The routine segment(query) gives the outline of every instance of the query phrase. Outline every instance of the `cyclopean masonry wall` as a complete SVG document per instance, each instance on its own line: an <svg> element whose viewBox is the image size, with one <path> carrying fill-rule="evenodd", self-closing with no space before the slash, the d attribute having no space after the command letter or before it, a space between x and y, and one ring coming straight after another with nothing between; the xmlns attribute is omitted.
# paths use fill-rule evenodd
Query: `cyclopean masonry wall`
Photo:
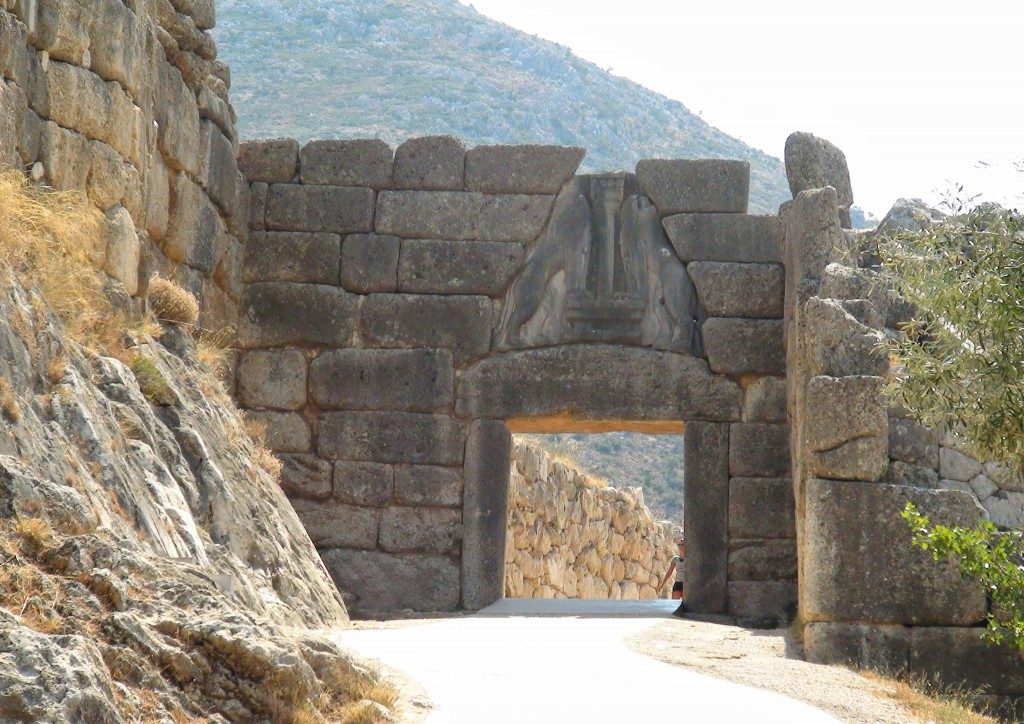
<svg viewBox="0 0 1024 724"><path fill-rule="evenodd" d="M0 167L18 168L55 188L83 192L107 218L106 250L95 262L131 296L142 296L153 272L176 279L202 301L201 326L233 336L241 290L241 250L246 229L247 187L236 165L234 114L227 97L231 78L227 66L216 60L216 49L209 31L214 25L213 0L184 0L124 3L119 0L0 0Z"/></svg>
<svg viewBox="0 0 1024 724"><path fill-rule="evenodd" d="M582 149L535 146L466 148L452 137L409 140L394 152L382 141L268 141L243 144L240 164L251 182L252 228L247 249L238 388L239 402L268 425L270 443L285 460L284 484L328 567L356 610L479 608L502 596L505 558L510 432L614 429L686 431L689 604L695 609L761 619L784 616L795 602L795 542L785 406L781 229L777 217L746 215L749 167L735 161L644 161L631 173L575 176Z"/></svg>
<svg viewBox="0 0 1024 724"><path fill-rule="evenodd" d="M676 552L670 521L655 521L645 504L641 488L616 488L548 455L545 450L514 440L510 476L508 534L505 557L505 596L515 598L651 599L659 596L658 585Z"/></svg>
<svg viewBox="0 0 1024 724"><path fill-rule="evenodd" d="M814 182L832 184L819 189L801 179L802 165L788 167L796 199L783 209L787 270L786 302L789 400L800 569L799 615L804 629L805 653L811 661L848 664L935 676L948 685L986 690L1007 717L1019 718L1024 711L1024 664L1019 653L982 643L980 628L989 606L982 588L963 582L954 566L932 562L930 554L914 549L900 513L909 500L937 523L972 525L987 516L1004 528L1021 529L1023 486L999 465L983 465L964 453L955 435L932 432L889 405L881 390L890 365L878 346L886 335L899 334L898 325L909 318L910 310L875 283L873 270L858 268L857 244L851 233L841 229L843 188L850 189L842 153L822 140L796 133L787 144L787 163L793 146L804 144L803 163L818 164Z"/></svg>

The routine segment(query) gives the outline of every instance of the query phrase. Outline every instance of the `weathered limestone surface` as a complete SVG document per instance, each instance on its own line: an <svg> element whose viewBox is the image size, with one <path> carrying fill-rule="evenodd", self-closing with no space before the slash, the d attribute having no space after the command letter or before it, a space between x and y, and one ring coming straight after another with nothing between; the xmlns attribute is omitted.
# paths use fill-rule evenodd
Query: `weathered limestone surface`
<svg viewBox="0 0 1024 724"><path fill-rule="evenodd" d="M439 465L458 465L462 463L464 442L463 424L445 415L398 412L372 412L352 411L324 413L321 419L318 446L320 457L358 461Z"/></svg>
<svg viewBox="0 0 1024 724"><path fill-rule="evenodd" d="M414 412L429 412L451 408L454 403L454 391L452 357L448 350L384 350L340 349L323 353L310 364L309 385L313 400L323 409L372 410L390 410Z"/></svg>
<svg viewBox="0 0 1024 724"><path fill-rule="evenodd" d="M561 416L589 419L650 420L739 420L741 390L735 383L709 373L705 362L691 357L639 348L605 345L567 345L562 347L508 353L490 357L468 368L459 379L456 410L460 415L474 417L491 414L504 419Z"/></svg>
<svg viewBox="0 0 1024 724"><path fill-rule="evenodd" d="M463 542L461 562L462 586L462 607L472 610L482 608L501 598L503 590L508 513L510 436L504 423L496 420L475 420L470 427L466 444L465 487L463 506Z"/></svg>
<svg viewBox="0 0 1024 724"><path fill-rule="evenodd" d="M848 222L849 209L854 200L845 153L828 141L808 133L796 132L787 137L785 148L785 164L790 187L794 197L801 192L830 186L836 189L839 208L846 212ZM850 223L843 224L848 228Z"/></svg>
<svg viewBox="0 0 1024 724"><path fill-rule="evenodd" d="M341 237L335 234L296 232L252 232L247 243L244 273L247 282L271 281L337 285L341 244Z"/></svg>
<svg viewBox="0 0 1024 724"><path fill-rule="evenodd" d="M701 330L711 372L733 375L785 375L784 327L781 320L744 319L732 318L711 318L706 321Z"/></svg>
<svg viewBox="0 0 1024 724"><path fill-rule="evenodd" d="M694 284L699 299L709 317L782 318L783 310L784 273L782 266L744 263L712 262L692 262L686 268Z"/></svg>
<svg viewBox="0 0 1024 724"><path fill-rule="evenodd" d="M787 421L787 391L785 378L769 377L757 378L747 384L744 390L743 420L747 422L773 422L782 423Z"/></svg>
<svg viewBox="0 0 1024 724"><path fill-rule="evenodd" d="M934 562L929 554L910 546L910 533L899 517L908 500L937 524L974 526L984 513L972 497L957 491L932 490L879 484L814 479L808 483L804 540L805 569L815 572L803 582L802 615L806 621L897 623L924 625L974 625L983 619L986 609L984 594L980 587L962 581L954 564Z"/></svg>
<svg viewBox="0 0 1024 724"><path fill-rule="evenodd" d="M401 254L398 266L398 290L402 292L419 293L484 295L496 297L504 293L512 277L520 267L525 256L525 248L517 243L499 243L482 241L404 240L401 246Z"/></svg>
<svg viewBox="0 0 1024 724"><path fill-rule="evenodd" d="M656 589L675 552L671 522L655 521L643 501L642 491L637 488L616 489L550 457L543 450L518 441L513 445L509 499L508 534L505 559L505 596L523 598L655 598L660 592Z"/></svg>
<svg viewBox="0 0 1024 724"><path fill-rule="evenodd" d="M341 248L340 285L352 293L367 294L377 292L395 292L398 287L398 268L401 243L398 237L373 234L355 234L345 237Z"/></svg>
<svg viewBox="0 0 1024 724"><path fill-rule="evenodd" d="M303 345L343 346L347 344L352 333L357 298L336 287L310 284L273 283L251 284L246 291L242 303L242 318L239 330L239 342L243 347L276 346L288 344Z"/></svg>
<svg viewBox="0 0 1024 724"><path fill-rule="evenodd" d="M729 495L729 533L736 538L795 538L794 497L793 485L791 478L757 478L735 477L730 480Z"/></svg>
<svg viewBox="0 0 1024 724"><path fill-rule="evenodd" d="M240 145L238 158L239 168L250 182L279 183L290 183L296 178L298 167L299 143L291 139L266 139L268 140L250 141Z"/></svg>
<svg viewBox="0 0 1024 724"><path fill-rule="evenodd" d="M685 561L685 586L688 609L703 613L725 613L728 606L727 572L728 566L729 431L729 425L725 423L700 422L687 425L684 441L687 476L684 492L684 529L688 538L699 542L699 546L689 547Z"/></svg>
<svg viewBox="0 0 1024 724"><path fill-rule="evenodd" d="M585 149L574 147L535 145L498 145L474 147L466 156L466 190L498 194L556 194L577 170L585 154Z"/></svg>
<svg viewBox="0 0 1024 724"><path fill-rule="evenodd" d="M316 140L308 142L299 152L299 173L302 184L320 184L333 186L387 188L391 182L393 150L383 141L378 139L357 139L353 140ZM351 229L358 232L363 229Z"/></svg>
<svg viewBox="0 0 1024 724"><path fill-rule="evenodd" d="M344 234L367 232L373 230L373 219L375 194L372 188L364 187L349 187L324 185L270 184L266 205L265 220L267 229Z"/></svg>
<svg viewBox="0 0 1024 724"><path fill-rule="evenodd" d="M358 331L365 343L384 348L413 348L422 347L451 349L458 364L483 355L489 348L489 334L491 322L491 301L485 296L437 296L398 294L371 294L363 300Z"/></svg>
<svg viewBox="0 0 1024 724"><path fill-rule="evenodd" d="M730 428L729 455L729 471L731 475L741 477L777 477L790 474L789 426L778 424L752 423L733 423Z"/></svg>
<svg viewBox="0 0 1024 724"><path fill-rule="evenodd" d="M861 376L834 377L816 376L809 381L806 392L806 415L801 437L806 447L809 474L849 480L878 480L888 467L888 419L882 394L883 379L879 377Z"/></svg>
<svg viewBox="0 0 1024 724"><path fill-rule="evenodd" d="M322 551L323 561L341 591L350 592L348 598L352 609L364 614L410 609L429 611L451 611L459 606L460 571L457 559L439 554L394 554L378 551L336 548Z"/></svg>
<svg viewBox="0 0 1024 724"><path fill-rule="evenodd" d="M671 216L664 219L664 227L678 255L684 262L705 261L745 263L782 263L782 230L778 217L736 214L693 213Z"/></svg>
<svg viewBox="0 0 1024 724"><path fill-rule="evenodd" d="M462 141L450 136L428 136L408 140L401 144L395 152L392 186L396 189L429 190L460 190L464 187L466 159L466 148Z"/></svg>
<svg viewBox="0 0 1024 724"><path fill-rule="evenodd" d="M716 159L679 160L646 159L638 162L636 169L637 180L663 216L683 213L720 212L744 214L747 210L749 187L749 163L745 161L735 161Z"/></svg>
<svg viewBox="0 0 1024 724"><path fill-rule="evenodd" d="M243 354L239 363L237 373L238 384L237 393L240 402L248 408L266 408L288 410L297 410L305 404L307 397L307 358L301 350L252 350Z"/></svg>
<svg viewBox="0 0 1024 724"><path fill-rule="evenodd" d="M509 241L531 242L541 231L554 197L522 194L488 195L476 192L442 191L382 191L377 201L376 221L375 226L378 233L395 235L404 238L430 238L456 240ZM363 229L349 229L349 231L368 231L368 227Z"/></svg>

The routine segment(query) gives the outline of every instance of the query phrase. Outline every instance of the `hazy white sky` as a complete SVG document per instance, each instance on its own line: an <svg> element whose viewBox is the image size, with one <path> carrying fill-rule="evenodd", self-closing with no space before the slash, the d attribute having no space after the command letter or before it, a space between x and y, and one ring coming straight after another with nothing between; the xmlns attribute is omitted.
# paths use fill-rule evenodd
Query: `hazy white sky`
<svg viewBox="0 0 1024 724"><path fill-rule="evenodd" d="M847 154L857 203L880 217L900 195L935 199L955 181L987 199L1019 203L1024 181L1012 165L1024 159L1024 3L1019 0L857 0L638 0L614 2L603 0L473 0L472 5L485 15L567 46L584 58L683 103L713 125L780 158L786 136L793 130L807 130L835 142Z"/></svg>

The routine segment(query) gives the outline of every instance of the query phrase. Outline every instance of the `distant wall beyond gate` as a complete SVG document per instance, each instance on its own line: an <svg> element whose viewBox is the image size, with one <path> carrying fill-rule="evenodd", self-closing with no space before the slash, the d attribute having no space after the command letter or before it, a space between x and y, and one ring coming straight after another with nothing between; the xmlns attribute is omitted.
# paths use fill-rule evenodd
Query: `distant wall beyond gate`
<svg viewBox="0 0 1024 724"><path fill-rule="evenodd" d="M693 607L764 619L791 612L796 597L793 507L785 407L781 228L777 217L746 215L749 167L738 160L643 161L634 173L575 176L582 149L536 146L466 147L449 137L410 140L394 151L381 141L268 141L243 144L239 162L251 183L252 219L240 329L239 402L267 424L271 445L285 461L284 484L334 577L359 610L478 608L502 596L510 429L686 428L688 565Z"/></svg>

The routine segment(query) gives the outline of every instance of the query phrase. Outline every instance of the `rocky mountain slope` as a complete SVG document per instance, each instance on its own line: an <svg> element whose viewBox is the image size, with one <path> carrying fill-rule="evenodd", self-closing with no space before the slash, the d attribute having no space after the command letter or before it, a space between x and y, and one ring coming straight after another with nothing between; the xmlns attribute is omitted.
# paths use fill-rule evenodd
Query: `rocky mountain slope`
<svg viewBox="0 0 1024 724"><path fill-rule="evenodd" d="M543 142L587 147L583 171L631 170L641 157L718 157L746 159L752 164L750 206L754 212L773 212L790 197L781 161L714 128L682 105L574 56L568 49L487 18L455 0L223 0L218 3L216 36L221 56L233 68L232 99L238 111L240 133L244 138L273 137L317 138L378 136L394 144L412 136L434 133L457 135L469 144Z"/></svg>
<svg viewBox="0 0 1024 724"><path fill-rule="evenodd" d="M82 241L81 229L98 230L87 207L66 195L39 194L8 173L0 180L0 456L0 721L66 722L235 721L313 721L329 713L334 721L369 721L386 696L374 694L376 682L315 631L342 625L349 619L341 598L275 478L275 460L253 440L211 368L200 361L190 325L140 318L117 282L106 282L107 298L90 296L101 278L78 258L84 253L65 241ZM178 302L179 322L195 321L197 302L182 289L164 281Z"/></svg>

